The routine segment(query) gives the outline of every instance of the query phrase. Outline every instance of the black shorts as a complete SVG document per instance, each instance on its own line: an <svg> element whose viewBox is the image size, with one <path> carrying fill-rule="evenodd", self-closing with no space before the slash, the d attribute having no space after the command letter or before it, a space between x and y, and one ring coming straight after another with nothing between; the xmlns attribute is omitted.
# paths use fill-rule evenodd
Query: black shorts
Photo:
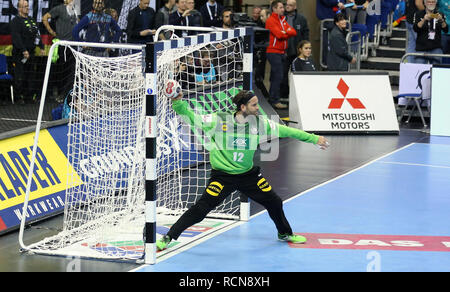
<svg viewBox="0 0 450 292"><path fill-rule="evenodd" d="M264 205L265 202L279 199L278 195L275 192L272 187L262 175L260 171L260 167L254 167L249 171L242 174L230 174L220 171L212 170L211 175L206 188L200 200L205 200L211 208L218 206L221 202L233 192L237 190L254 201Z"/></svg>

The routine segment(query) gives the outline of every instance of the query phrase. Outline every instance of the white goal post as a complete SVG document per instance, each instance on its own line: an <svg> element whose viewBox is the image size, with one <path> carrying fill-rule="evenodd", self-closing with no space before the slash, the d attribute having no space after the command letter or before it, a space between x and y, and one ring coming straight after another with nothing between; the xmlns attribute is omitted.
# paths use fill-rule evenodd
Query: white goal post
<svg viewBox="0 0 450 292"><path fill-rule="evenodd" d="M52 45L49 52L50 57L57 45L72 50L76 60L75 79L72 93L71 112L68 126L67 183L62 231L55 235L27 245L24 239L28 205L33 199L31 188L52 58L48 58L31 156L19 235L21 250L40 254L72 256L141 262L152 264L156 263L157 224L172 216L179 216L194 203L205 187L210 170L207 151L203 148L203 135L187 124L172 110L170 101L160 93L166 79L178 79L183 87L185 98L196 113L201 114L232 109L231 99L240 89L251 90L252 84L253 50L253 30L250 26L231 30L217 30L213 29L186 37L154 42L142 45L108 44L60 41ZM247 221L250 213L248 198L241 194L234 194L210 214L214 217ZM198 70L188 71L201 61L202 56L206 56L215 67L214 82L198 81ZM99 57L86 55L78 51L79 47L102 48L123 50L129 52L115 57Z"/></svg>

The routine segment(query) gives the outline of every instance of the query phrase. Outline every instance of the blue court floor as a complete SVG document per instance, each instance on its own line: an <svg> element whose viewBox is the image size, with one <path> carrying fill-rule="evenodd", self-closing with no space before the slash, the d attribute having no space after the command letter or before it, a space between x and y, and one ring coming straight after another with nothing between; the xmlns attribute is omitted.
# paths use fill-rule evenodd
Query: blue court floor
<svg viewBox="0 0 450 292"><path fill-rule="evenodd" d="M294 197L284 203L285 213L295 233L305 234L308 239L306 244L299 246L277 241L275 227L265 211L256 214L247 222L210 238L205 241L154 265L141 267L133 271L200 272L283 272L318 271L450 271L450 138L430 137L430 144L415 142Z"/></svg>

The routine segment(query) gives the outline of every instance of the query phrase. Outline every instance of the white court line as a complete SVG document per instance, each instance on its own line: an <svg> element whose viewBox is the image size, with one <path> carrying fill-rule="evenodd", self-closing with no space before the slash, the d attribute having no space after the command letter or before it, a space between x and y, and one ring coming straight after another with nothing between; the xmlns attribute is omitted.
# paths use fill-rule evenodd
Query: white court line
<svg viewBox="0 0 450 292"><path fill-rule="evenodd" d="M236 224L232 224L222 229L212 233L203 237L172 252L158 258L156 264L171 257L191 248L215 236L225 232L246 223L247 222L237 221ZM383 158L395 153L417 143L411 143L407 145L386 154L372 160L358 167L336 177L332 179L322 183L302 192L284 201L283 203L286 203L309 192L325 185L341 178L352 173L369 165ZM151 265L146 264L129 271L130 272L134 272ZM267 211L263 210L251 216L250 219L260 215Z"/></svg>
<svg viewBox="0 0 450 292"><path fill-rule="evenodd" d="M21 119L5 118L0 118L0 120L9 121L25 122L37 122L37 120L33 120ZM48 121L42 121L45 122L50 122Z"/></svg>
<svg viewBox="0 0 450 292"><path fill-rule="evenodd" d="M409 163L397 162L393 162L381 161L377 163L392 164L402 165L413 166L419 166L426 167L439 168L450 169L450 166L435 165L427 164Z"/></svg>

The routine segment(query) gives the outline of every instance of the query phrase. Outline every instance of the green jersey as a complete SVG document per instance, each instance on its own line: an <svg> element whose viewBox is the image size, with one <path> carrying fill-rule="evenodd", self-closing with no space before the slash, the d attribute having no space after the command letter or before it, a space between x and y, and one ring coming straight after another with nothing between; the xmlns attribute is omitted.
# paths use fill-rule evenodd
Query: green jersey
<svg viewBox="0 0 450 292"><path fill-rule="evenodd" d="M187 101L178 100L174 100L172 106L175 112L184 117L189 124L203 131L207 140L205 142L205 148L210 151L210 162L213 169L225 172L231 174L240 174L249 171L253 166L253 158L262 137L280 137L278 138L290 137L302 141L317 144L319 136L305 132L301 130L285 126L261 116L248 116L248 122L244 124L236 122L234 114L230 112L221 112L205 115L199 115L193 112L188 106Z"/></svg>

